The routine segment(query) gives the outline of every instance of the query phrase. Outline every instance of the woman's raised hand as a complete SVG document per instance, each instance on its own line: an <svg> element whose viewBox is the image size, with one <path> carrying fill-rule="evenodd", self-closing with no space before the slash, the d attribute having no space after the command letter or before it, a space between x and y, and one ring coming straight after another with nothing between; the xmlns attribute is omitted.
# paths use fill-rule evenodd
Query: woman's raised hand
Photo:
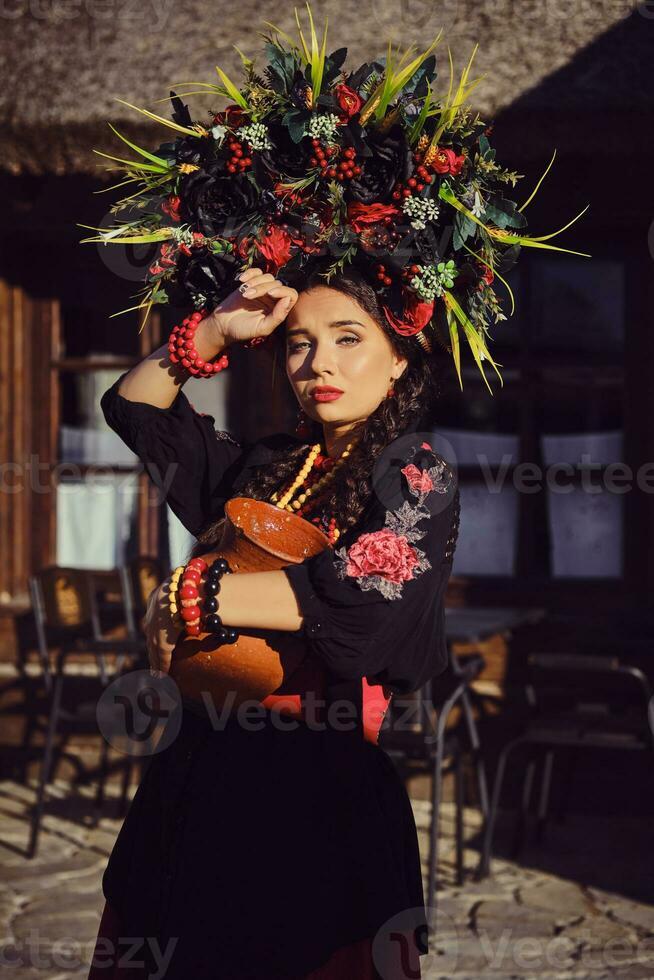
<svg viewBox="0 0 654 980"><path fill-rule="evenodd" d="M240 274L241 284L202 322L217 341L222 341L223 346L269 335L281 324L297 301L298 295L296 290L281 283L270 274L264 273L258 268L251 267Z"/></svg>

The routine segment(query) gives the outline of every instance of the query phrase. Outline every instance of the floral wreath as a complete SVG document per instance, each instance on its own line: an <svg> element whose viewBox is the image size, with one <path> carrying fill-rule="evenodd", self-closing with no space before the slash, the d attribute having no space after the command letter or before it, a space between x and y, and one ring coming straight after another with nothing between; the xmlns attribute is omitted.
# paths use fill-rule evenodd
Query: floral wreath
<svg viewBox="0 0 654 980"><path fill-rule="evenodd" d="M376 291L388 323L399 336L413 337L427 356L434 351L434 340L452 356L462 389L459 328L490 391L482 362L487 359L503 381L486 343L491 325L506 319L494 287L496 279L506 287L514 310L514 298L503 274L516 262L522 245L587 256L547 242L577 220L586 208L559 231L537 237L526 236L524 211L540 185L520 208L503 191L523 176L500 166L489 141L491 130L466 102L481 78L469 79L474 53L455 84L450 51L450 82L443 96L432 87L438 79L434 50L441 41L442 30L423 54L393 52L345 72L346 47L326 53L327 22L320 45L308 2L311 37L308 45L296 14L299 43L268 22L270 33L262 33L268 63L261 74L238 48L246 79L240 88L217 66L220 83L188 82L195 88L181 97L202 92L231 102L204 122L195 120L177 92L171 89L172 120L118 99L123 104L172 129L176 137L151 152L132 143L110 126L138 157L130 160L95 151L115 162L108 168L123 171L137 190L113 205L112 213L129 212L127 219L108 230L80 224L99 233L82 241L157 246L157 256L148 269L139 304L119 313L144 309L144 323L153 304L193 305L194 309L212 311L236 286L233 278L243 265L255 265L296 287L315 269L326 281L349 264L358 268Z"/></svg>
<svg viewBox="0 0 654 980"><path fill-rule="evenodd" d="M342 547L334 552L336 569L339 579L354 578L362 590L376 589L387 599L401 598L405 582L414 579L432 566L425 553L414 544L424 536L425 531L417 528L418 523L432 514L424 501L430 493L450 494L455 479L452 471L444 459L436 454L428 442L423 442L419 449L428 451L435 459L435 465L423 469L411 461L419 447L413 447L406 464L400 471L406 478L409 491L416 499L415 503L405 500L399 508L386 511L384 527L380 530L361 534L349 548Z"/></svg>

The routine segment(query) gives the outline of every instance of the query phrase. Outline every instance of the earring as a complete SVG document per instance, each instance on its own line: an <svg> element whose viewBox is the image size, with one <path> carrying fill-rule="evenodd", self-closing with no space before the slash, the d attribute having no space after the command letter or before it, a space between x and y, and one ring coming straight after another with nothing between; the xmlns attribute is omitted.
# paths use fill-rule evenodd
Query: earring
<svg viewBox="0 0 654 980"><path fill-rule="evenodd" d="M395 390L393 386L391 385L388 390L387 393L387 397L393 397L395 394Z"/></svg>
<svg viewBox="0 0 654 980"><path fill-rule="evenodd" d="M296 422L295 433L299 438L304 440L309 438L311 434L311 420L306 414L303 409L299 409Z"/></svg>

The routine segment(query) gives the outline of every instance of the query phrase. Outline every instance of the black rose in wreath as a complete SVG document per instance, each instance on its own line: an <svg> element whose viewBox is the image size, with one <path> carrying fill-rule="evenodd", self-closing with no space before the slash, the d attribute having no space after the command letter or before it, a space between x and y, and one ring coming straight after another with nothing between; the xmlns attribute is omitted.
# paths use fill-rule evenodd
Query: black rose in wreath
<svg viewBox="0 0 654 980"><path fill-rule="evenodd" d="M225 237L235 237L248 220L258 212L260 191L245 174L225 174L225 161L216 159L207 168L190 173L181 184L179 213L181 221L207 236L221 235Z"/></svg>
<svg viewBox="0 0 654 980"><path fill-rule="evenodd" d="M179 307L188 306L190 300L195 309L205 308L210 312L214 309L236 288L235 277L242 263L238 256L233 253L214 254L205 248L192 248L190 255L180 254L177 264L177 275L175 281L166 283L165 287L170 304Z"/></svg>
<svg viewBox="0 0 654 980"><path fill-rule="evenodd" d="M266 169L272 179L305 177L308 165L308 160L313 149L308 138L298 144L292 140L287 127L278 121L270 121L268 125L268 135L273 148L269 150L263 150L258 155L260 162Z"/></svg>
<svg viewBox="0 0 654 980"><path fill-rule="evenodd" d="M174 158L177 164L182 164L184 163L202 167L208 165L212 154L212 146L207 138L197 138L189 136L182 136L175 141L174 148Z"/></svg>
<svg viewBox="0 0 654 980"><path fill-rule="evenodd" d="M383 203L391 203L393 189L397 183L405 183L412 174L413 170L412 152L400 123L396 123L384 133L377 129L371 130L367 137L367 146L372 155L361 158L362 173L344 184L344 198L348 201L355 201L365 204L376 202Z"/></svg>

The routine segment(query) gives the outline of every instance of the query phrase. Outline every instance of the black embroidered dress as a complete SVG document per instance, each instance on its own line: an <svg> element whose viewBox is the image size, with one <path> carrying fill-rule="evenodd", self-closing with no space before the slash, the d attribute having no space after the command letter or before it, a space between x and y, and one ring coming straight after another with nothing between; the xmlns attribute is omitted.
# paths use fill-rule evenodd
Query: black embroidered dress
<svg viewBox="0 0 654 980"><path fill-rule="evenodd" d="M296 727L288 732L264 721L255 732L230 721L220 730L184 707L179 735L164 751L154 755L133 800L103 875L103 893L134 936L177 938L166 977L226 980L298 980L324 963L336 949L375 935L388 919L405 909L425 910L416 829L408 795L387 753L363 738L362 729ZM446 667L443 600L458 531L459 499L452 471L413 428L388 448L375 476L377 495L356 527L343 534L334 547L285 570L304 617L300 631L309 657L318 657L327 670L327 704L344 697L360 709L362 679L389 687L397 697L415 690ZM196 412L181 389L167 410L127 400L117 393L124 374L103 396L101 404L107 422L140 459L183 525L194 534L222 514L225 502L238 494L253 467L272 460L298 441L283 433L244 446L215 428L213 417Z"/></svg>

